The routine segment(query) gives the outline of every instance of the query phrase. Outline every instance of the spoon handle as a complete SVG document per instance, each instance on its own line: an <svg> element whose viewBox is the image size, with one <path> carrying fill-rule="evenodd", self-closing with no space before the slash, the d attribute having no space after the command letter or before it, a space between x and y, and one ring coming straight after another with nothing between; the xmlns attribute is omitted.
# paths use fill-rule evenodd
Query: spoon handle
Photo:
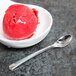
<svg viewBox="0 0 76 76"><path fill-rule="evenodd" d="M51 46L53 45L46 47L36 52L32 53L33 54L26 56L28 57L25 57L18 61L10 65L9 68L11 70L13 70L17 67L23 63L36 56L50 48L54 46Z"/></svg>

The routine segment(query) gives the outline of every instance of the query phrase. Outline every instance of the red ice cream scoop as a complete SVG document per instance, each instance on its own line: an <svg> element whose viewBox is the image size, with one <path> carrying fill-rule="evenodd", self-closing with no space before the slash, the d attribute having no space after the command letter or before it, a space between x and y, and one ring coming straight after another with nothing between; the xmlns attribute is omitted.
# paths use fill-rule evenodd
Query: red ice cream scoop
<svg viewBox="0 0 76 76"><path fill-rule="evenodd" d="M24 5L20 4L14 4L10 6L9 6L7 10L6 9L5 14L3 20L3 27L4 35L8 38L14 40L19 40L26 39L31 37L35 31L37 27L38 21L38 11L33 8L34 9L31 9L28 7Z"/></svg>

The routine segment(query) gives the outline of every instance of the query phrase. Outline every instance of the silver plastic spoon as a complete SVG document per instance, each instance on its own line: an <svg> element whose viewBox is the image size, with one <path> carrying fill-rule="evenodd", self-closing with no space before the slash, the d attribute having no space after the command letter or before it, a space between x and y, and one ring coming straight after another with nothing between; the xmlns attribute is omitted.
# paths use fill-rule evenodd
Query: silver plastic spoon
<svg viewBox="0 0 76 76"><path fill-rule="evenodd" d="M10 65L9 68L11 70L13 70L20 65L25 62L32 58L45 51L50 48L55 47L64 47L68 45L71 41L72 40L72 36L70 35L65 35L67 36L63 36L58 39L55 43L40 50L31 54L32 55L27 55L29 56L25 57L22 59Z"/></svg>

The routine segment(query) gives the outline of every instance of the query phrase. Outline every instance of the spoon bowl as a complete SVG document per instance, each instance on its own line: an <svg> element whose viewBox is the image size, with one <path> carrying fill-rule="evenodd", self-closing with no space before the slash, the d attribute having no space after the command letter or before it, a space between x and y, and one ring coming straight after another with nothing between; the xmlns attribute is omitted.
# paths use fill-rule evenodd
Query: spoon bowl
<svg viewBox="0 0 76 76"><path fill-rule="evenodd" d="M47 35L49 32L52 26L53 21L52 16L47 10L39 6L27 4L23 4L31 8L36 8L34 9L38 10L39 14L38 13L39 19L40 24L37 25L36 33L35 31L34 34L31 38L23 40L15 41L17 40L10 40L5 37L4 38L2 27L2 22L5 11L10 5L14 4L18 4L18 3L10 1L9 2L5 4L5 7L4 5L0 5L2 8L0 11L1 12L2 12L0 15L0 42L5 45L9 47L18 48L22 48L31 46L36 44L43 40Z"/></svg>
<svg viewBox="0 0 76 76"><path fill-rule="evenodd" d="M51 46L58 47L64 47L68 45L71 41L72 40L72 36L70 35L66 35L61 37Z"/></svg>

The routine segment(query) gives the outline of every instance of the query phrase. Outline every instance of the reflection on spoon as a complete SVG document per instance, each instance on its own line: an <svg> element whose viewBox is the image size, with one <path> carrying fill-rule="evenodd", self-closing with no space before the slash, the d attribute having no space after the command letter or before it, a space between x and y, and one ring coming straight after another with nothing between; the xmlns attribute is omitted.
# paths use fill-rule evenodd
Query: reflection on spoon
<svg viewBox="0 0 76 76"><path fill-rule="evenodd" d="M28 57L25 57L22 59L10 65L9 68L11 70L13 70L20 65L25 62L32 58L45 51L50 48L55 47L64 47L68 45L71 41L72 40L72 36L70 35L65 35L67 36L63 36L58 39L54 44L46 47L36 52L32 53L33 54L26 56Z"/></svg>

